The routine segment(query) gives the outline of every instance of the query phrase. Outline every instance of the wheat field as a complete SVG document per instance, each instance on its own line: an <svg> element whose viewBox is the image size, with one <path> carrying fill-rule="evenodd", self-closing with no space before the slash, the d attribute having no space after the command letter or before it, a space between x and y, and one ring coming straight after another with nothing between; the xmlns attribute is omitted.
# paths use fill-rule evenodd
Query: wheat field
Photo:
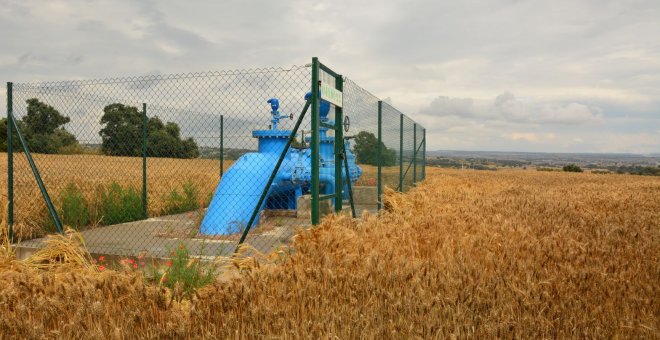
<svg viewBox="0 0 660 340"><path fill-rule="evenodd" d="M241 262L240 274L200 289L192 299L178 299L176 290L146 284L138 271L97 271L81 262L45 271L15 259L7 250L0 258L0 331L3 337L119 339L128 338L440 338L455 337L490 338L494 337L521 338L659 338L660 330L660 179L652 177L512 171L488 172L428 169L427 179L407 194L386 193L385 209L380 216L366 215L356 221L345 216L327 216L319 227L303 231L296 235L294 252L272 254L254 262Z"/></svg>
<svg viewBox="0 0 660 340"><path fill-rule="evenodd" d="M124 187L132 187L140 194L142 189L142 158L130 157L115 157L99 155L56 155L34 154L34 159L49 195L58 209L62 206L60 193L72 182L76 185L90 204L91 225L101 222L99 190L114 182ZM147 183L148 213L150 217L166 215L167 197L174 190L181 191L183 186L188 183L192 184L200 193L198 201L199 206L207 206L220 178L220 161L211 159L190 159L148 158L147 163ZM37 183L26 159L22 153L16 153L14 159L15 237L22 240L43 236L46 232L51 220ZM362 165L363 173L357 185L376 185L376 177L377 167ZM384 184L395 186L398 182L398 167L383 168ZM7 177L3 175L0 179L0 188L5 188L0 196L0 204L7 206ZM7 153L0 153L0 173L7 174ZM405 181L405 190L411 185L413 175L407 175ZM230 160L224 160L225 172L234 162ZM0 219L6 219L6 209L1 209Z"/></svg>
<svg viewBox="0 0 660 340"><path fill-rule="evenodd" d="M140 193L142 189L142 159L133 157L113 157L98 155L56 155L34 154L34 159L47 190L56 207L60 207L60 192L64 190L69 183L74 183L82 192L90 205L92 212L99 209L98 191L100 187L106 187L114 181L124 187L133 187ZM201 193L199 200L201 205L208 203L210 196L214 191L220 178L220 164L218 160L202 159L189 160L160 158L149 158L147 162L147 188L149 216L159 216L163 213L165 197L173 190L180 190L185 183L192 183ZM45 204L30 168L24 155L19 153L14 155L15 234L18 239L25 239L44 235L43 226L50 221ZM7 154L3 152L0 156L0 172L7 174ZM7 177L0 177L0 187L7 188ZM6 188L1 196L3 207L7 203ZM96 224L102 216L92 215L92 224ZM234 162L225 160L224 165L226 170ZM3 219L6 215L6 209L2 209Z"/></svg>

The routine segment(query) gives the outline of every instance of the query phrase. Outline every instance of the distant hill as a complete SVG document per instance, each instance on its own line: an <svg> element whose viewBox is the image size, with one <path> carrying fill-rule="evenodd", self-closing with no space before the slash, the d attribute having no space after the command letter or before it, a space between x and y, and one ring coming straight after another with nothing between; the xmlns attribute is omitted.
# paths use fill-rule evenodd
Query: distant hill
<svg viewBox="0 0 660 340"><path fill-rule="evenodd" d="M512 161L521 162L529 165L546 166L561 166L569 164L577 164L581 166L601 167L612 166L655 166L660 165L660 154L655 153L650 155L646 155L627 153L551 153L529 152L514 152L480 151L440 150L427 151L427 156L454 159L461 159L465 160L472 159L499 161Z"/></svg>

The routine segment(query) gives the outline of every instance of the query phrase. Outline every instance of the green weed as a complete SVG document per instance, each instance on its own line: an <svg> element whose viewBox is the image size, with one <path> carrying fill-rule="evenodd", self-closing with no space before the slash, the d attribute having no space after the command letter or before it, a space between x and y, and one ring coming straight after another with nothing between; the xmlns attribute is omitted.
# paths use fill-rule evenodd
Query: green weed
<svg viewBox="0 0 660 340"><path fill-rule="evenodd" d="M182 293L183 297L191 298L195 291L200 288L210 284L215 280L216 274L216 268L211 264L202 262L196 258L192 258L187 248L182 243L172 254L172 258L167 262L164 270L160 267L153 267L152 280L161 284L166 287L174 290L177 285Z"/></svg>
<svg viewBox="0 0 660 340"><path fill-rule="evenodd" d="M102 191L101 196L102 224L109 225L139 220L144 218L141 194L136 191L133 187L123 188L116 182L112 182L106 191Z"/></svg>
<svg viewBox="0 0 660 340"><path fill-rule="evenodd" d="M82 191L73 183L69 183L60 194L61 210L60 210L62 221L65 225L76 228L77 229L90 223L90 217L88 203L84 197Z"/></svg>
<svg viewBox="0 0 660 340"><path fill-rule="evenodd" d="M164 214L176 214L195 210L199 208L199 191L195 185L190 182L185 182L182 187L183 191L181 194L177 189L173 189L169 194L164 197L165 205Z"/></svg>

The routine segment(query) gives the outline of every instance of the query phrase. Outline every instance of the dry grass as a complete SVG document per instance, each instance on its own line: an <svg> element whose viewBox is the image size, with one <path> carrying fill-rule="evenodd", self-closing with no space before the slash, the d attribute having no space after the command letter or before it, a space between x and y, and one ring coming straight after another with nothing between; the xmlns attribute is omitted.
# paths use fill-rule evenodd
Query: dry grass
<svg viewBox="0 0 660 340"><path fill-rule="evenodd" d="M99 191L100 187L106 187L114 181L124 187L132 186L140 193L142 186L142 159L131 157L111 157L99 155L53 155L35 154L33 156L48 191L56 206L60 206L59 193L70 183L75 183L90 204L91 225L97 224L101 218ZM187 182L192 183L200 192L200 204L204 204L216 188L219 178L219 161L204 159L184 160L180 159L148 158L147 185L149 216L159 216L163 213L166 196L174 189L181 191L182 185ZM50 222L43 199L24 155L18 152L14 157L15 213L15 234L20 240L44 235L44 225ZM7 173L7 153L0 153L0 173ZM0 204L7 205L6 189L0 197ZM3 175L0 179L1 188L7 188L7 178ZM7 209L3 209L1 218L5 219ZM225 161L226 168L231 165L232 161Z"/></svg>
<svg viewBox="0 0 660 340"><path fill-rule="evenodd" d="M172 302L166 289L145 286L140 274L84 271L41 272L7 257L0 259L0 332L4 337L89 338L322 338L508 337L527 338L605 337L656 338L660 335L660 179L648 177L506 171L490 172L430 170L425 184L405 195L388 193L387 210L381 217L367 216L355 221L343 216L326 218L320 227L300 233L295 240L296 253L277 264L240 263L244 273L238 278L201 289L191 301Z"/></svg>
<svg viewBox="0 0 660 340"><path fill-rule="evenodd" d="M95 271L97 268L92 262L92 258L85 246L84 240L80 234L71 229L68 229L62 234L49 235L45 241L45 247L37 251L23 262L28 266L37 270L62 271L87 270Z"/></svg>

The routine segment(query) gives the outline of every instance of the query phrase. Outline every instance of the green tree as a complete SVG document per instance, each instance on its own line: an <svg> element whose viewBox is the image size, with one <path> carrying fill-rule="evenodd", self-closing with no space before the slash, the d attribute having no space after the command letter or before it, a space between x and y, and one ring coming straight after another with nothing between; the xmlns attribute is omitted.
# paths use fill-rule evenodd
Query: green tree
<svg viewBox="0 0 660 340"><path fill-rule="evenodd" d="M27 106L27 115L21 120L17 120L16 122L26 141L31 152L52 154L59 153L65 149L70 151L80 149L79 143L74 135L64 129L63 125L70 122L70 118L62 115L53 107L34 98L26 100ZM0 146L1 151L7 151L7 118L0 119L0 138L2 138L2 143ZM14 150L20 150L21 148L19 140L16 131L12 128L13 134L14 146Z"/></svg>
<svg viewBox="0 0 660 340"><path fill-rule="evenodd" d="M46 135L54 133L56 129L65 124L70 122L70 118L62 115L58 111L48 104L41 102L37 98L33 98L26 101L28 105L27 110L27 115L22 119L31 133Z"/></svg>
<svg viewBox="0 0 660 340"><path fill-rule="evenodd" d="M106 106L103 110L104 112L100 122L104 126L99 133L102 139L102 152L107 155L120 156L137 156L141 154L142 144L141 145L142 127L142 115L136 107L128 106L118 103L114 103Z"/></svg>
<svg viewBox="0 0 660 340"><path fill-rule="evenodd" d="M0 121L0 151L7 152L7 127L8 119L3 117ZM21 146L15 129L12 126L13 148L15 152L20 150ZM25 131L25 126L21 120L15 121L21 130L21 131Z"/></svg>
<svg viewBox="0 0 660 340"><path fill-rule="evenodd" d="M182 141L185 158L198 158L200 155L199 149L197 144L196 143L193 138L188 138Z"/></svg>
<svg viewBox="0 0 660 340"><path fill-rule="evenodd" d="M353 150L356 156L356 159L359 164L378 165L378 140L374 134L366 131L360 131L355 137L355 142ZM391 166L396 164L396 151L392 149L387 148L382 141L380 145L382 151L381 160L381 164L384 166Z"/></svg>
<svg viewBox="0 0 660 340"><path fill-rule="evenodd" d="M583 171L578 165L574 164L570 164L563 167L563 171L568 172L583 172Z"/></svg>
<svg viewBox="0 0 660 340"><path fill-rule="evenodd" d="M148 155L155 157L190 158L195 158L199 157L199 150L197 145L191 137L182 141L180 134L180 129L178 125L172 122L163 123L158 117L153 117L149 119L148 128Z"/></svg>
<svg viewBox="0 0 660 340"><path fill-rule="evenodd" d="M65 130L62 126L70 122L70 118L62 115L53 107L34 98L27 99L27 114L22 120L25 125L26 131L26 138L31 152L52 154L59 153L62 148L79 147L78 142L73 134Z"/></svg>
<svg viewBox="0 0 660 340"><path fill-rule="evenodd" d="M137 108L116 103L105 107L101 123L104 127L99 131L102 138L102 150L106 155L125 156L142 156L142 133L143 119L142 114ZM194 158L199 157L199 148L192 138L181 140L180 129L176 123L170 122L164 123L159 117L151 117L147 122L147 135L148 139L147 150L148 157Z"/></svg>

